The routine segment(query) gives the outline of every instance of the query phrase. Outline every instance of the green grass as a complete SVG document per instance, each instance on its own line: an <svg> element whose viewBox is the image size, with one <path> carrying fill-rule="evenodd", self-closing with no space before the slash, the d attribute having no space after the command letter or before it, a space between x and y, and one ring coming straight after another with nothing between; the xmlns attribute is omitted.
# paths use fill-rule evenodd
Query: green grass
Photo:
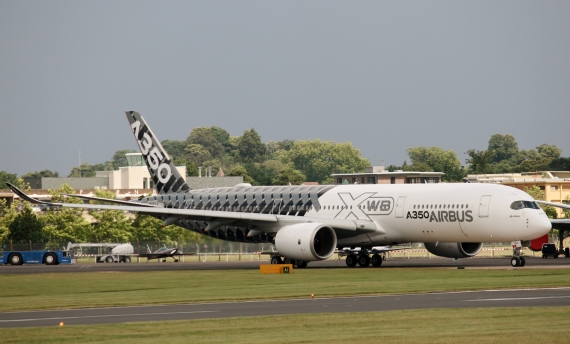
<svg viewBox="0 0 570 344"><path fill-rule="evenodd" d="M396 268L388 269L296 269L292 275L262 275L256 270L198 271L130 272L101 272L24 275L0 275L0 311L137 305L150 304L185 303L261 299L274 299L307 297L314 293L316 297L354 295L413 293L504 288L520 288L570 286L570 269L429 269Z"/></svg>
<svg viewBox="0 0 570 344"><path fill-rule="evenodd" d="M553 307L549 308L487 308L465 309L437 309L364 313L354 313L274 316L166 322L133 323L120 325L109 325L48 327L28 329L0 329L0 339L4 343L137 343L321 343L567 343L570 307Z"/></svg>

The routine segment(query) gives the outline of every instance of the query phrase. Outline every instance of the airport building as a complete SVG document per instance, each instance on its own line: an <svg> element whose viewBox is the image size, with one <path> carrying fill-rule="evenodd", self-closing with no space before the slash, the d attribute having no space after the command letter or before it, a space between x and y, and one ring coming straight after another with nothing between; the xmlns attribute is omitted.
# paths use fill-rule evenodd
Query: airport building
<svg viewBox="0 0 570 344"><path fill-rule="evenodd" d="M50 200L51 196L47 190L56 190L65 184L73 188L79 194L93 196L97 190L108 190L115 193L115 199L128 200L149 194L155 194L154 184L141 153L126 153L127 165L115 171L97 171L95 177L70 178L27 178L23 180L31 186L29 193L32 197L41 200ZM218 187L232 187L243 182L243 176L226 176L221 169L213 176L211 168L206 168L202 177L202 168L199 168L199 176L194 177L187 176L186 181L190 188L195 189ZM176 166L177 170L182 176L186 175L186 166ZM5 192L0 197L8 198L9 203L14 195L10 192Z"/></svg>
<svg viewBox="0 0 570 344"><path fill-rule="evenodd" d="M385 170L384 166L367 167L364 173L346 173L332 174L336 184L403 184L426 183L440 183L442 177L446 173L438 172L423 172L405 171L399 170L392 172Z"/></svg>

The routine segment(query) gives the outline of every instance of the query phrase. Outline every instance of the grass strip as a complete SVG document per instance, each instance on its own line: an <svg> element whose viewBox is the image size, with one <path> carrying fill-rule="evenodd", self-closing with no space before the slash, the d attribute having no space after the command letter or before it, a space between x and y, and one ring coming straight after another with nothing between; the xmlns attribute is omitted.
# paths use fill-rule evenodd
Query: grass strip
<svg viewBox="0 0 570 344"><path fill-rule="evenodd" d="M439 309L381 312L251 317L211 320L134 323L114 325L47 327L28 329L0 329L0 337L3 343L128 343L241 343L330 343L349 342L354 343L480 343L568 343L568 335L565 330L570 323L568 316L570 307L486 308L462 309Z"/></svg>
<svg viewBox="0 0 570 344"><path fill-rule="evenodd" d="M118 306L229 301L307 297L313 294L317 297L335 296L436 292L470 290L570 286L570 269L434 269L426 268L414 269L298 269L289 275L262 275L256 270L194 271L134 272L100 272L23 275L0 275L0 311L5 311Z"/></svg>

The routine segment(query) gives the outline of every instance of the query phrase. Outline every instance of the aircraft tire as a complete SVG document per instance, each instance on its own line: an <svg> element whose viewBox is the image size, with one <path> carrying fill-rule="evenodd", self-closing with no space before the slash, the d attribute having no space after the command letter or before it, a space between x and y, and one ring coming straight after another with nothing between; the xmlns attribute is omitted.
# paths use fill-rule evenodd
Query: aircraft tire
<svg viewBox="0 0 570 344"><path fill-rule="evenodd" d="M278 256L273 256L270 261L270 264L274 265L277 264L281 264L282 262L281 258Z"/></svg>
<svg viewBox="0 0 570 344"><path fill-rule="evenodd" d="M369 256L365 255L360 255L362 256L358 257L358 264L362 267L366 267L370 265L370 260L371 260Z"/></svg>
<svg viewBox="0 0 570 344"><path fill-rule="evenodd" d="M511 261L510 262L512 267L516 267L520 266L520 261L518 257L512 257Z"/></svg>
<svg viewBox="0 0 570 344"><path fill-rule="evenodd" d="M308 264L306 261L296 261L296 266L299 268L306 268Z"/></svg>
<svg viewBox="0 0 570 344"><path fill-rule="evenodd" d="M375 267L380 267L382 264L382 257L380 255L376 254L374 254L371 258L370 260L372 265Z"/></svg>
<svg viewBox="0 0 570 344"><path fill-rule="evenodd" d="M524 267L526 263L526 262L525 258L521 256L522 257L519 257L520 262L519 266L522 267Z"/></svg>
<svg viewBox="0 0 570 344"><path fill-rule="evenodd" d="M292 260L288 258L286 258L283 260L283 264L290 264L295 265L295 261Z"/></svg>
<svg viewBox="0 0 570 344"><path fill-rule="evenodd" d="M51 253L47 253L44 258L44 263L47 265L57 265L58 263L57 257L55 254Z"/></svg>
<svg viewBox="0 0 570 344"><path fill-rule="evenodd" d="M348 267L352 267L356 266L357 262L357 257L355 255L351 254L346 257L346 264Z"/></svg>

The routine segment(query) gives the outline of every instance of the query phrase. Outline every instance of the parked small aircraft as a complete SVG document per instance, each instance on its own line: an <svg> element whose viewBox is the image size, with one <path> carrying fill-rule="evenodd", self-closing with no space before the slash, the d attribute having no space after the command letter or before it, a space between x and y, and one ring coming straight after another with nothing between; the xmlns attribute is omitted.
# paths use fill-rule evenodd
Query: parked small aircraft
<svg viewBox="0 0 570 344"><path fill-rule="evenodd" d="M166 258L173 258L174 262L179 262L179 258L175 258L186 255L191 255L182 253L179 249L173 248L163 247L151 252L150 248L147 249L149 253L143 254L139 254L140 257L147 257L147 262L152 259L162 259L163 262L166 262Z"/></svg>

